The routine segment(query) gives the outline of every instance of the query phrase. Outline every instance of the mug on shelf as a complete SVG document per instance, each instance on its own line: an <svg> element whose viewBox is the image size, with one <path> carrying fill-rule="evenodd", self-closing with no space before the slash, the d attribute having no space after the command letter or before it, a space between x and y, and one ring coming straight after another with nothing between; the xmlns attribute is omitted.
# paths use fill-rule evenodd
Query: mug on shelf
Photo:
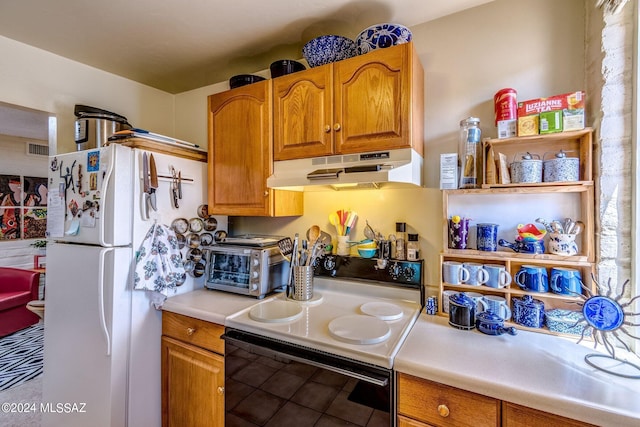
<svg viewBox="0 0 640 427"><path fill-rule="evenodd" d="M512 312L506 299L503 297L492 295L484 295L483 298L487 306L487 310L491 311L497 315L504 320L508 320L512 317Z"/></svg>
<svg viewBox="0 0 640 427"><path fill-rule="evenodd" d="M463 267L467 269L469 273L469 277L466 283L467 285L478 286L486 283L489 278L489 274L482 264L473 262L463 262Z"/></svg>
<svg viewBox="0 0 640 427"><path fill-rule="evenodd" d="M452 290L444 290L442 293L442 310L445 314L449 312L449 303L450 297L458 293L460 293L459 292Z"/></svg>
<svg viewBox="0 0 640 427"><path fill-rule="evenodd" d="M579 270L575 269L560 267L554 267L551 269L550 280L550 285L552 292L559 294L576 296L582 294L582 278Z"/></svg>
<svg viewBox="0 0 640 427"><path fill-rule="evenodd" d="M523 290L535 292L549 292L549 287L547 271L545 267L530 265L522 265L520 269L514 277L514 282Z"/></svg>
<svg viewBox="0 0 640 427"><path fill-rule="evenodd" d="M477 250L484 251L497 251L498 243L498 224L486 223L478 223L477 226L477 235L476 242Z"/></svg>
<svg viewBox="0 0 640 427"><path fill-rule="evenodd" d="M488 306L487 302L483 299L484 295L480 293L476 292L464 292L464 295L468 297L470 299L475 303L475 310L476 314L487 310Z"/></svg>
<svg viewBox="0 0 640 427"><path fill-rule="evenodd" d="M443 273L443 278L444 282L451 284L460 284L464 283L468 281L470 276L468 269L464 267L462 263L454 261L445 261L442 263Z"/></svg>
<svg viewBox="0 0 640 427"><path fill-rule="evenodd" d="M485 264L484 267L488 273L489 277L485 285L492 288L502 288L507 287L512 283L512 278L509 272L507 271L505 266L500 264Z"/></svg>
<svg viewBox="0 0 640 427"><path fill-rule="evenodd" d="M456 249L467 249L468 241L469 221L471 221L467 218L454 217L448 220L449 238L449 248Z"/></svg>

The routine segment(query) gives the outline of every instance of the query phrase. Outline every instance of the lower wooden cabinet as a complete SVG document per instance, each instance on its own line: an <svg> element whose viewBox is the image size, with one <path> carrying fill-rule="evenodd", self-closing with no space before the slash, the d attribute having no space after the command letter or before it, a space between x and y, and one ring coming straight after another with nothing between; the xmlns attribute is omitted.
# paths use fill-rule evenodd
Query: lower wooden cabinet
<svg viewBox="0 0 640 427"><path fill-rule="evenodd" d="M490 426L529 427L587 427L592 425L545 412L463 390L453 387L400 373L398 377L398 427L414 427L467 426L471 427Z"/></svg>
<svg viewBox="0 0 640 427"><path fill-rule="evenodd" d="M398 380L398 413L415 420L434 426L472 426L476 427L489 426L498 426L500 422L500 400L469 392L445 385L400 373Z"/></svg>
<svg viewBox="0 0 640 427"><path fill-rule="evenodd" d="M518 405L508 402L503 402L502 409L502 426L515 427L585 427L594 425L574 420L549 413Z"/></svg>
<svg viewBox="0 0 640 427"><path fill-rule="evenodd" d="M224 342L219 338L223 331L223 326L168 312L163 312L163 334L161 342L162 372L162 422L164 427L224 427Z"/></svg>

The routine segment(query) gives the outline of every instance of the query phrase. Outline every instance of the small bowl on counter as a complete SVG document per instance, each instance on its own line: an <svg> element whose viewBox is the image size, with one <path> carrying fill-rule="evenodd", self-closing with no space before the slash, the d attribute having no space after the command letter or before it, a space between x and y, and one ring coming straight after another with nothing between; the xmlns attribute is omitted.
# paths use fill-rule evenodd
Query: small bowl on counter
<svg viewBox="0 0 640 427"><path fill-rule="evenodd" d="M346 37L335 35L322 35L311 40L303 46L302 53L311 68L324 65L341 60L350 58L357 55L356 45L354 41Z"/></svg>
<svg viewBox="0 0 640 427"><path fill-rule="evenodd" d="M240 75L236 75L231 77L229 81L230 88L232 89L250 84L265 80L265 78L260 76L247 74L242 74Z"/></svg>
<svg viewBox="0 0 640 427"><path fill-rule="evenodd" d="M358 246L357 250L360 257L365 258L372 258L376 255L377 249L373 248L359 248Z"/></svg>
<svg viewBox="0 0 640 427"><path fill-rule="evenodd" d="M407 27L400 24L390 23L381 23L369 27L363 30L358 36L355 41L358 54L364 54L377 49L386 48L400 44L411 42L412 37L412 33Z"/></svg>
<svg viewBox="0 0 640 427"><path fill-rule="evenodd" d="M277 60L270 64L271 77L274 78L293 73L306 70L306 67L301 63L297 61L284 59L286 60Z"/></svg>

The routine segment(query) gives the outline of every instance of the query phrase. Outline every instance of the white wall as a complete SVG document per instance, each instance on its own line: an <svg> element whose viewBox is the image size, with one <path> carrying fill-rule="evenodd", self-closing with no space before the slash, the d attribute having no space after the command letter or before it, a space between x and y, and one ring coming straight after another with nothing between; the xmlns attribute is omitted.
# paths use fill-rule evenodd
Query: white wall
<svg viewBox="0 0 640 427"><path fill-rule="evenodd" d="M74 104L83 104L105 109L125 116L134 126L167 135L174 135L174 99L173 95L134 82L0 36L0 101L55 114L58 120L58 152L75 151L74 134Z"/></svg>

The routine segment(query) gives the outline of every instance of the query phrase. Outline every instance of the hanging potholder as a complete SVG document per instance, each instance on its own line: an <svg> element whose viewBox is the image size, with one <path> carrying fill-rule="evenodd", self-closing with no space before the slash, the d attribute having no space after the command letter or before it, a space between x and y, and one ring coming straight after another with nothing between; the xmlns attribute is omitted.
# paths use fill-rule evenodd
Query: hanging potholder
<svg viewBox="0 0 640 427"><path fill-rule="evenodd" d="M134 289L154 291L162 295L161 302L155 306L161 306L170 290L176 291L176 286L184 281L185 272L176 235L172 229L161 224L154 223L148 231L137 252L134 279Z"/></svg>

